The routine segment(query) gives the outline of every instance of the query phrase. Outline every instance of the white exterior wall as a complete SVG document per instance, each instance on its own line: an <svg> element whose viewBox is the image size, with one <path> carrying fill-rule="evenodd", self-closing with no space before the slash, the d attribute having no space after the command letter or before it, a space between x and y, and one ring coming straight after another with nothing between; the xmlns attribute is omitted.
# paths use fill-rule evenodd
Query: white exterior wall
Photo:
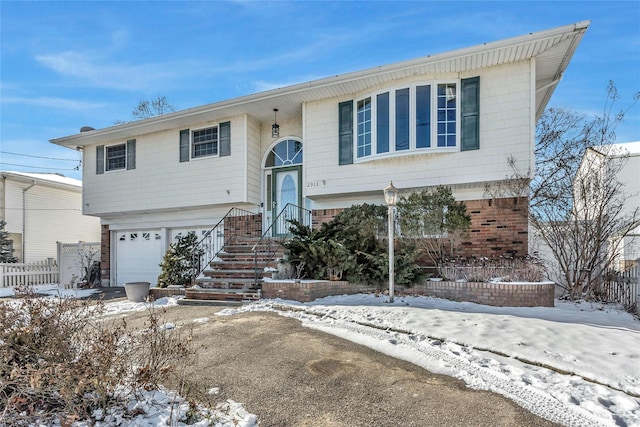
<svg viewBox="0 0 640 427"><path fill-rule="evenodd" d="M306 104L305 151L305 195L320 203L328 197L337 197L351 193L372 194L381 200L381 190L392 180L395 186L401 189L440 185L460 185L468 187L475 182L480 189L488 181L501 180L511 172L507 162L509 155L518 159L518 168L526 171L531 163L532 113L531 69L529 61L482 70L478 74L459 76L464 78L480 75L480 150L422 154L411 154L375 160L362 161L349 165L338 165L338 102L361 98L369 93L387 87L383 86L346 98L335 98ZM393 88L416 82L429 81L423 77L394 83ZM458 78L458 76L439 75L437 79Z"/></svg>
<svg viewBox="0 0 640 427"><path fill-rule="evenodd" d="M246 129L248 149L247 164L248 194L248 200L256 205L260 205L261 195L261 182L262 178L261 169L262 155L260 126L260 122L246 115Z"/></svg>
<svg viewBox="0 0 640 427"><path fill-rule="evenodd" d="M96 145L87 146L84 151L85 165L83 179L85 186L84 213L104 217L117 212L143 212L155 210L187 209L207 206L240 204L246 202L247 192L245 120L243 116L231 118L231 155L223 157L211 156L184 162L179 162L179 133L181 129L136 136L136 169L109 171L99 175L95 174L96 152ZM189 126L190 131L215 125L220 122L204 122ZM111 144L120 144L127 141L117 140Z"/></svg>
<svg viewBox="0 0 640 427"><path fill-rule="evenodd" d="M635 209L640 209L640 154L630 154L625 165L618 176L619 181L624 184L623 191L625 194L625 202L624 215L631 215Z"/></svg>
<svg viewBox="0 0 640 427"><path fill-rule="evenodd" d="M58 186L50 186L40 180L35 180L36 184L32 186L33 182L15 181L7 178L5 188L5 219L7 223L5 230L13 234L25 235L23 242L14 242L14 248L20 248L24 251L23 262L34 262L57 257L57 242L100 241L100 219L82 215L81 211L82 203L81 188L76 189ZM23 255L15 252L16 256Z"/></svg>

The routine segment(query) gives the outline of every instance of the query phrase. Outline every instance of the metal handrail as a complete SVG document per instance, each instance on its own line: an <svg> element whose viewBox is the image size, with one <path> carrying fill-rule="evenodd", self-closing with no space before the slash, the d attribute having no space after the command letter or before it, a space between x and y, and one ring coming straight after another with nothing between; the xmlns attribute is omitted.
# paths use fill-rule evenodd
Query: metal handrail
<svg viewBox="0 0 640 427"><path fill-rule="evenodd" d="M267 251L261 251L261 254L266 255L266 260L271 260L281 246L281 243L291 236L289 224L290 220L296 220L307 226L311 227L312 221L312 212L305 208L289 203L278 213L278 214L267 229L253 247L255 278L254 285L257 286L263 269L270 261L258 262L258 247L266 247Z"/></svg>
<svg viewBox="0 0 640 427"><path fill-rule="evenodd" d="M245 217L254 217L259 214L234 207L230 209L220 221L204 235L200 241L194 245L192 250L193 264L195 266L192 278L192 285L194 285L196 280L205 269L224 249L231 241L240 235L249 236L260 236L261 220L257 224L258 229L253 229L249 227L229 227L225 228L225 224L230 218ZM257 221L240 221L241 225L255 224Z"/></svg>

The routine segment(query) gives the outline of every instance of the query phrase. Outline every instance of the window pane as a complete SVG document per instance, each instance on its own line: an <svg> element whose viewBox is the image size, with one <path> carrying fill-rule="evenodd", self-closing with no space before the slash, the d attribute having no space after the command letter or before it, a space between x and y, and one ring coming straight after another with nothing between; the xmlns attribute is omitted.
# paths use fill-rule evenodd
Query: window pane
<svg viewBox="0 0 640 427"><path fill-rule="evenodd" d="M416 86L416 147L421 148L430 147L430 131L431 133L430 120L431 113L430 106L430 86Z"/></svg>
<svg viewBox="0 0 640 427"><path fill-rule="evenodd" d="M438 115L437 113L438 120L438 147L456 147L456 84L439 84L437 89L438 97Z"/></svg>
<svg viewBox="0 0 640 427"><path fill-rule="evenodd" d="M107 171L120 169L124 169L126 165L126 146L127 145L123 144L107 147L106 148L106 169Z"/></svg>
<svg viewBox="0 0 640 427"><path fill-rule="evenodd" d="M396 141L395 146L396 150L409 150L409 88L404 89L396 90L396 118L395 122L396 128Z"/></svg>
<svg viewBox="0 0 640 427"><path fill-rule="evenodd" d="M192 157L199 157L211 155L216 155L218 152L218 128L216 127L193 131L193 140Z"/></svg>
<svg viewBox="0 0 640 427"><path fill-rule="evenodd" d="M376 129L377 133L376 148L377 153L385 153L389 151L389 93L388 92L377 95L377 110L376 114L377 124Z"/></svg>
<svg viewBox="0 0 640 427"><path fill-rule="evenodd" d="M371 98L367 98L357 102L357 152L358 157L370 156L371 152Z"/></svg>

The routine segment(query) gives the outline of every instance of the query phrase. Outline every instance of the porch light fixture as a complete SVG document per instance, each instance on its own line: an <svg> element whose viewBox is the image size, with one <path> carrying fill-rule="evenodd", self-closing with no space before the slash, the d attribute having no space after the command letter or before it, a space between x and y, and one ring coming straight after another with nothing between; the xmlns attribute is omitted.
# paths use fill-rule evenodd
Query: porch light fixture
<svg viewBox="0 0 640 427"><path fill-rule="evenodd" d="M388 235L389 245L389 302L392 303L394 302L394 241L395 215L394 209L398 200L398 190L391 181L389 185L383 189L384 199L388 206L388 229L389 237Z"/></svg>
<svg viewBox="0 0 640 427"><path fill-rule="evenodd" d="M276 108L272 111L274 111L274 123L272 126L272 137L275 138L279 138L280 135L279 130L279 126L277 123L277 113L278 109Z"/></svg>

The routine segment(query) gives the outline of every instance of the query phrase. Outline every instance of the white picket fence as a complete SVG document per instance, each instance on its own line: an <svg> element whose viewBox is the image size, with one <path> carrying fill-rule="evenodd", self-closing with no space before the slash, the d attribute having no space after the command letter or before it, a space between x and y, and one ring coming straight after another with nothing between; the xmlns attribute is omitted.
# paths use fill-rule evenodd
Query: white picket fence
<svg viewBox="0 0 640 427"><path fill-rule="evenodd" d="M22 285L37 285L44 284L59 283L59 272L56 260L52 258L43 261L30 263L0 263L0 287L10 287Z"/></svg>

